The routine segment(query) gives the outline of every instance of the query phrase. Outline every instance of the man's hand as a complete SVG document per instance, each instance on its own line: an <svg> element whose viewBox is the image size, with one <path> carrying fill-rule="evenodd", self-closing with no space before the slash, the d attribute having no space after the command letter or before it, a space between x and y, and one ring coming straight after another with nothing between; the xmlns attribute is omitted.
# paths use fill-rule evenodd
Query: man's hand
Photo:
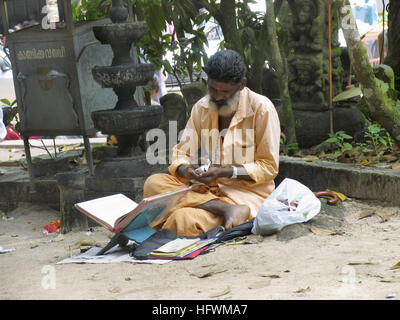
<svg viewBox="0 0 400 320"><path fill-rule="evenodd" d="M202 183L209 185L215 185L218 178L223 178L221 177L229 178L232 174L232 168L225 168L217 166L212 166L214 167L210 167L208 171L204 173L199 174L199 178L195 179Z"/></svg>
<svg viewBox="0 0 400 320"><path fill-rule="evenodd" d="M203 173L195 173L195 169L199 167L198 165L181 165L178 169L178 175L183 178L191 180L193 179L201 183L208 185L215 185L217 179L223 177L228 178L232 176L232 167L225 168L217 166L213 166L209 168L207 172Z"/></svg>
<svg viewBox="0 0 400 320"><path fill-rule="evenodd" d="M221 168L217 167L210 167L207 172L201 173L200 173L198 178L196 180L207 185L214 184L216 183L216 179L220 177L221 175Z"/></svg>
<svg viewBox="0 0 400 320"><path fill-rule="evenodd" d="M195 168L196 169L200 166L196 165L182 165L178 167L177 172L180 177L191 180L194 179L198 180L197 179L201 176L195 172Z"/></svg>

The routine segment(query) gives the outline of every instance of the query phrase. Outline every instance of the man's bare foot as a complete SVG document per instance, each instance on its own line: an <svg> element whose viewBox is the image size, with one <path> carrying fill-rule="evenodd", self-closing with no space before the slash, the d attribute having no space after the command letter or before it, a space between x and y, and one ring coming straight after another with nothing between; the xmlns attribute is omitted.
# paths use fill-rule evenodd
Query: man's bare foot
<svg viewBox="0 0 400 320"><path fill-rule="evenodd" d="M231 229L231 228L246 222L248 219L250 215L250 209L248 206L244 205L232 205L232 209L231 207L224 215L225 215L225 223L224 227L226 230Z"/></svg>
<svg viewBox="0 0 400 320"><path fill-rule="evenodd" d="M216 215L225 217L225 223L224 227L226 230L230 229L235 226L239 225L247 221L250 215L250 208L245 205L235 205L226 203L216 200L211 200L207 202L196 207L198 208L206 210Z"/></svg>

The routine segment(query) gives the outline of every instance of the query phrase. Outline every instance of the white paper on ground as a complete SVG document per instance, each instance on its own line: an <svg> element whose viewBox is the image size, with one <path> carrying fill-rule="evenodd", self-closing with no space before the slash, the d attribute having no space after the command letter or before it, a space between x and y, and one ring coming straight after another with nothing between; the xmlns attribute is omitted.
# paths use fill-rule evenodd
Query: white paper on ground
<svg viewBox="0 0 400 320"><path fill-rule="evenodd" d="M16 250L15 248L11 248L5 249L1 246L0 247L0 254L11 252Z"/></svg>
<svg viewBox="0 0 400 320"><path fill-rule="evenodd" d="M67 264L71 263L86 264L101 264L121 262L141 263L162 264L170 262L172 260L160 259L155 259L139 260L129 255L127 251L122 249L117 245L108 251L105 255L101 255L97 256L95 255L103 248L97 247L93 247L81 254L70 258L65 259L56 263L57 264Z"/></svg>

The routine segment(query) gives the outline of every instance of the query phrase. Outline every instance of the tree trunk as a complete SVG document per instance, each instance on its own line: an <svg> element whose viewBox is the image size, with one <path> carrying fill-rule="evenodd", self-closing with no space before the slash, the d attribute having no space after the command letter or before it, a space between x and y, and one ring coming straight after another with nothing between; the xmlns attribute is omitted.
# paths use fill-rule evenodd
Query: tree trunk
<svg viewBox="0 0 400 320"><path fill-rule="evenodd" d="M391 66L395 74L395 86L396 90L400 90L400 31L400 1L391 1L389 3L388 26L388 54L384 62L387 65Z"/></svg>
<svg viewBox="0 0 400 320"><path fill-rule="evenodd" d="M252 51L253 60L252 69L248 73L248 86L254 91L258 93L262 94L262 88L263 78L264 74L263 71L265 67L265 62L268 58L268 54L270 50L268 47L268 29L267 16L265 15L262 26L261 27L261 31L258 36L256 40L256 45L252 46Z"/></svg>
<svg viewBox="0 0 400 320"><path fill-rule="evenodd" d="M236 51L243 56L243 50L242 46L241 39L238 33L236 18L236 9L235 0L221 0L220 4L212 4L207 0L199 0L198 2L205 8L209 11L212 16L216 19L222 30L224 37L225 43L225 47Z"/></svg>
<svg viewBox="0 0 400 320"><path fill-rule="evenodd" d="M266 8L267 6L266 15L267 31L271 53L271 63L276 71L279 84L279 87L284 116L282 126L284 129L288 145L290 144L292 148L297 149L297 140L295 130L295 124L288 84L288 71L286 59L282 57L278 43L275 24L275 17L274 8L272 0L266 0Z"/></svg>
<svg viewBox="0 0 400 320"><path fill-rule="evenodd" d="M400 146L400 112L377 84L375 76L363 43L360 41L360 37L351 8L349 4L348 0L336 0L339 6L341 23L345 40L347 45L351 62L355 76L361 85L361 89L369 111L374 120L386 129L390 133L396 144Z"/></svg>
<svg viewBox="0 0 400 320"><path fill-rule="evenodd" d="M211 4L211 1L203 0L199 0L199 3L210 12L210 13L216 20L221 27L225 42L225 47L236 51L245 59L243 38L242 40L237 23L236 10L236 5L234 0L221 0L219 4L215 3ZM253 62L251 66L247 71L247 80L248 78L247 86L255 92L262 93L262 86L263 70L267 54L268 44L266 38L266 31L265 24L263 24L262 29L257 39L255 39L256 44L252 47L252 51Z"/></svg>

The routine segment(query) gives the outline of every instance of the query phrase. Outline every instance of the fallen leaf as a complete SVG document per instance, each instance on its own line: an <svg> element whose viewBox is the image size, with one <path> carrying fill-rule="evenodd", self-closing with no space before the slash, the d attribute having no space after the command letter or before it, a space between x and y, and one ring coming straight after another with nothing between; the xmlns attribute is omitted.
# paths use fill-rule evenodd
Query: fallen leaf
<svg viewBox="0 0 400 320"><path fill-rule="evenodd" d="M387 222L390 218L390 216L384 215L378 215L381 220L380 222L383 223L383 222Z"/></svg>
<svg viewBox="0 0 400 320"><path fill-rule="evenodd" d="M307 162L319 161L320 160L319 157L315 156L307 156L305 159L306 163Z"/></svg>
<svg viewBox="0 0 400 320"><path fill-rule="evenodd" d="M81 247L82 246L96 246L101 247L101 245L94 240L82 240L75 242L71 249L77 249Z"/></svg>
<svg viewBox="0 0 400 320"><path fill-rule="evenodd" d="M347 263L349 264L347 265L371 265L375 264L375 263L368 261L352 261Z"/></svg>
<svg viewBox="0 0 400 320"><path fill-rule="evenodd" d="M266 279L268 280L258 281L253 283L248 286L249 289L257 289L265 287L269 285L270 285L271 281L270 279Z"/></svg>
<svg viewBox="0 0 400 320"><path fill-rule="evenodd" d="M400 267L400 261L398 262L393 266L389 269L392 270L399 269Z"/></svg>
<svg viewBox="0 0 400 320"><path fill-rule="evenodd" d="M314 234L319 235L336 235L343 234L343 232L341 231L335 231L327 229L318 228L313 225L311 225L310 229Z"/></svg>
<svg viewBox="0 0 400 320"><path fill-rule="evenodd" d="M377 215L378 215L381 220L380 222L383 223L383 222L387 222L390 218L390 216L394 213L387 211L389 210L381 209L377 209L375 213Z"/></svg>
<svg viewBox="0 0 400 320"><path fill-rule="evenodd" d="M215 274L224 272L228 270L229 269L210 269L208 270L203 271L199 271L191 272L190 274L195 276L199 278L203 278L211 276Z"/></svg>
<svg viewBox="0 0 400 320"><path fill-rule="evenodd" d="M305 293L311 291L311 289L309 285L307 288L301 288L293 292L296 293Z"/></svg>
<svg viewBox="0 0 400 320"><path fill-rule="evenodd" d="M362 160L359 164L360 165L365 166L369 164L369 163L368 159L366 159Z"/></svg>
<svg viewBox="0 0 400 320"><path fill-rule="evenodd" d="M208 264L203 264L199 266L203 268L209 267L213 267L217 265L216 263L206 263Z"/></svg>
<svg viewBox="0 0 400 320"><path fill-rule="evenodd" d="M400 282L400 277L395 277L391 278L384 278L380 280L380 282L393 283L395 283Z"/></svg>
<svg viewBox="0 0 400 320"><path fill-rule="evenodd" d="M373 216L374 214L374 212L372 211L368 211L370 212L365 212L360 214L358 218L359 220L364 218Z"/></svg>
<svg viewBox="0 0 400 320"><path fill-rule="evenodd" d="M121 290L121 288L117 286L118 287L114 287L107 290L111 293L119 293Z"/></svg>
<svg viewBox="0 0 400 320"><path fill-rule="evenodd" d="M211 294L208 296L211 298L219 297L229 293L231 291L230 286L226 286L228 287L222 291Z"/></svg>
<svg viewBox="0 0 400 320"><path fill-rule="evenodd" d="M280 278L280 276L276 274L261 274L258 276L264 277L268 277L272 279Z"/></svg>

